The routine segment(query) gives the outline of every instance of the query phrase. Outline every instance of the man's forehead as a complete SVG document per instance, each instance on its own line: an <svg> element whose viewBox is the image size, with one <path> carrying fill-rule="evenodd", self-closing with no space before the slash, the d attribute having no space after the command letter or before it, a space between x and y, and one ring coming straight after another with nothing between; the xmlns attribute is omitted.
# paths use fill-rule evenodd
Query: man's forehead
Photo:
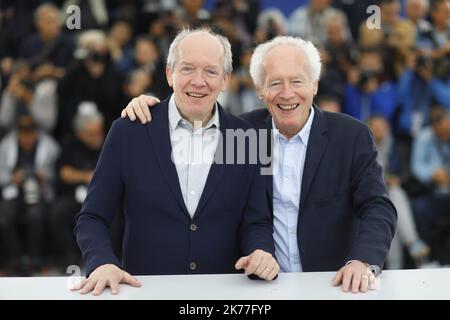
<svg viewBox="0 0 450 320"><path fill-rule="evenodd" d="M289 51L283 50L286 48L279 48L280 50L271 52L272 50L267 53L262 62L266 78L297 77L303 78L308 76L307 71L307 60L305 56L300 49L290 46L291 48L286 49ZM277 50L278 48L274 48L274 50Z"/></svg>
<svg viewBox="0 0 450 320"><path fill-rule="evenodd" d="M189 35L181 41L178 47L178 55L180 59L180 62L184 60L199 60L201 59L211 61L218 57L219 61L224 55L224 51L218 39L214 38L213 36L206 33L195 34ZM220 61L216 62L220 64Z"/></svg>
<svg viewBox="0 0 450 320"><path fill-rule="evenodd" d="M270 55L274 55L278 53L282 53L281 54L289 52L289 53L294 54L298 54L302 55L304 54L303 50L299 47L292 44L280 44L278 45L273 47L267 52L266 57Z"/></svg>
<svg viewBox="0 0 450 320"><path fill-rule="evenodd" d="M189 47L195 46L195 47L200 44L207 47L209 49L223 49L220 42L217 38L212 35L208 33L203 31L198 31L200 32L195 32L191 34L189 34L184 38L181 40L178 47L181 48L187 46L191 46Z"/></svg>
<svg viewBox="0 0 450 320"><path fill-rule="evenodd" d="M289 45L280 45L269 50L264 57L262 61L263 65L275 65L283 63L304 64L307 62L306 56L304 52L300 48Z"/></svg>

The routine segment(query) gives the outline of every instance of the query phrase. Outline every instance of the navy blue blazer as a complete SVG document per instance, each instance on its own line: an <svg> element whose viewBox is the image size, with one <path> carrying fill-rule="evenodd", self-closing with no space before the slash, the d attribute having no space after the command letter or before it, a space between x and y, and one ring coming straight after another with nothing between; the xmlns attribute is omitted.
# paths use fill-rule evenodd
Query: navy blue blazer
<svg viewBox="0 0 450 320"><path fill-rule="evenodd" d="M370 130L365 124L347 115L322 111L315 106L315 113L309 138L302 180L297 232L299 251L304 271L336 271L351 260L360 260L382 268L395 232L397 218L396 209L388 197L381 169L376 160L377 153ZM272 118L266 108L240 115L256 128L271 130L272 126ZM272 200L273 184L272 178L267 189L268 198ZM270 150L271 139L269 134L267 141Z"/></svg>
<svg viewBox="0 0 450 320"><path fill-rule="evenodd" d="M268 177L259 175L259 164L212 164L199 204L191 220L183 199L175 165L171 159L171 147L168 117L168 99L151 109L154 120L144 125L121 119L116 120L108 134L88 190L87 197L77 218L75 229L77 241L82 253L88 275L97 267L104 264L115 264L134 275L153 275L199 273L236 273L234 266L240 256L249 254L258 248L274 254L271 217L268 202L265 198ZM118 206L123 205L125 220L122 262L114 255L108 229ZM222 152L226 155L226 129L248 128L249 124L243 120L228 114L219 106L220 127L224 140Z"/></svg>

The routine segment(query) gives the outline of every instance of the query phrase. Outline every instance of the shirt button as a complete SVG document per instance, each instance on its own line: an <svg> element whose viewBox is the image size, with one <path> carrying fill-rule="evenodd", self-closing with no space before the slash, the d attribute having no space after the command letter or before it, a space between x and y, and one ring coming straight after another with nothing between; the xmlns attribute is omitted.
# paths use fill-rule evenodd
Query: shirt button
<svg viewBox="0 0 450 320"><path fill-rule="evenodd" d="M193 222L190 226L190 230L192 231L196 231L198 228L199 227L195 224Z"/></svg>
<svg viewBox="0 0 450 320"><path fill-rule="evenodd" d="M197 268L197 266L195 262L191 262L189 266L189 267L191 271L195 271Z"/></svg>
<svg viewBox="0 0 450 320"><path fill-rule="evenodd" d="M195 195L195 191L193 190L191 190L190 193L191 195Z"/></svg>

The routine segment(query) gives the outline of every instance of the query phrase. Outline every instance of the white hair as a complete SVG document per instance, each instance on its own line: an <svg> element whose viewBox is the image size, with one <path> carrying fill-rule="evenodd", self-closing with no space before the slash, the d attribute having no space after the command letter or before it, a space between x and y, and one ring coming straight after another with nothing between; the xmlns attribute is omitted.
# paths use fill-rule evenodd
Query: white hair
<svg viewBox="0 0 450 320"><path fill-rule="evenodd" d="M82 101L78 106L78 110L73 121L74 131L83 131L87 123L94 122L99 122L104 123L104 118L98 109L97 105L93 102L89 101Z"/></svg>
<svg viewBox="0 0 450 320"><path fill-rule="evenodd" d="M106 39L107 39L106 35L103 31L99 30L92 29L83 32L79 35L78 39L78 43L77 43L79 47L88 48L94 47L94 46L99 44L104 45L106 44Z"/></svg>
<svg viewBox="0 0 450 320"><path fill-rule="evenodd" d="M318 81L320 77L321 67L320 55L318 50L310 41L306 41L299 37L283 36L279 36L267 42L261 44L256 47L252 56L250 64L250 74L256 88L262 88L264 79L263 61L268 52L274 48L283 45L289 45L297 48L306 55L307 61L307 71L311 81Z"/></svg>
<svg viewBox="0 0 450 320"><path fill-rule="evenodd" d="M214 32L210 28L201 27L203 28L189 29L185 29L179 32L175 38L170 45L168 54L167 59L167 64L170 69L173 70L176 61L178 57L178 47L181 41L188 36L197 33L206 33L214 37L219 41L223 48L224 54L224 65L223 67L225 74L231 74L233 69L232 64L232 56L231 47L230 43L227 38Z"/></svg>

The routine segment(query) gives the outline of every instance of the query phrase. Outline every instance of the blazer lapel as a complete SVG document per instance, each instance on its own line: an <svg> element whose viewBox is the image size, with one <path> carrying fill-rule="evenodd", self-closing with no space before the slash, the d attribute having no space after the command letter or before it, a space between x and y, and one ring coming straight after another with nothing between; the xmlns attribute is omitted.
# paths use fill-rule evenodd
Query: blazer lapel
<svg viewBox="0 0 450 320"><path fill-rule="evenodd" d="M273 166L273 160L272 156L273 152L272 148L273 146L272 115L271 117L270 112L265 119L264 121L264 125L262 129L264 129L268 130L267 133L266 137L267 141L266 143L267 147L267 155L270 159L269 164L264 166L265 167ZM268 191L267 189L269 204L270 204L271 212L273 212L273 174L270 174L268 178L268 186L267 184Z"/></svg>
<svg viewBox="0 0 450 320"><path fill-rule="evenodd" d="M302 180L300 203L300 208L302 208L304 204L309 191L309 189L316 171L320 163L320 161L328 143L328 138L326 134L327 128L326 121L323 114L321 110L314 106L315 114L312 125L307 148L305 161Z"/></svg>
<svg viewBox="0 0 450 320"><path fill-rule="evenodd" d="M168 99L166 99L157 106L152 108L152 116L155 119L146 125L147 129L160 169L168 183L172 192L173 192L175 198L183 212L190 218L191 218L184 202L175 165L172 159L172 151L169 128L168 113Z"/></svg>

